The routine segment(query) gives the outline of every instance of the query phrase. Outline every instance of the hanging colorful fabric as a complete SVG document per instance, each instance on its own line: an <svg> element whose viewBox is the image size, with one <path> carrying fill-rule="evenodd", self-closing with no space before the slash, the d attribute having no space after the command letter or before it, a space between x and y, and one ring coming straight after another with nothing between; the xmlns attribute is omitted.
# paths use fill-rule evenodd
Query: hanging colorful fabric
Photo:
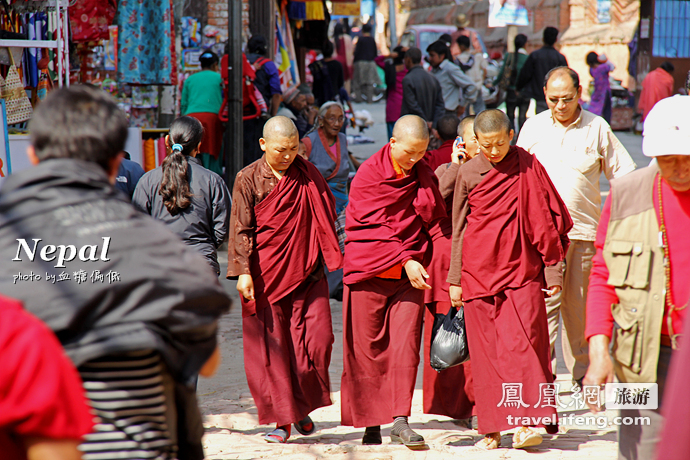
<svg viewBox="0 0 690 460"><path fill-rule="evenodd" d="M25 90L18 72L11 51L9 53L11 64L5 79L0 78L0 93L2 98L5 99L8 125L19 123L29 120L32 116L33 109Z"/></svg>
<svg viewBox="0 0 690 460"><path fill-rule="evenodd" d="M152 139L148 139L143 141L144 161L144 170L147 172L156 168L155 145L155 141Z"/></svg>
<svg viewBox="0 0 690 460"><path fill-rule="evenodd" d="M72 35L72 40L76 42L82 42L95 41L109 38L109 27L114 21L117 5L115 0L80 0L71 5L68 10Z"/></svg>
<svg viewBox="0 0 690 460"><path fill-rule="evenodd" d="M288 4L287 14L290 19L299 20L303 20L307 19L307 9L306 0L291 0Z"/></svg>
<svg viewBox="0 0 690 460"><path fill-rule="evenodd" d="M167 84L174 84L176 79L176 71L174 51L174 25L172 21L172 0L129 0L119 2L117 13L117 23L119 28L118 41L118 79L122 82L144 85Z"/></svg>
<svg viewBox="0 0 690 460"><path fill-rule="evenodd" d="M306 20L325 20L325 6L322 0L306 0Z"/></svg>

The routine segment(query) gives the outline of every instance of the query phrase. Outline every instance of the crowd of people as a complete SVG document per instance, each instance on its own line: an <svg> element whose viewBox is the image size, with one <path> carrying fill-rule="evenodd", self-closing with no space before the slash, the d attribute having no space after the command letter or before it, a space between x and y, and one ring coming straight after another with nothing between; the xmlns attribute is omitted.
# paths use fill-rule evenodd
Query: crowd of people
<svg viewBox="0 0 690 460"><path fill-rule="evenodd" d="M689 406L680 389L690 368L677 358L690 288L685 281L690 251L684 231L690 224L690 127L687 122L690 96L667 97L646 110L643 149L653 164L639 169L604 118L610 112L607 59L592 52L586 58L596 85L589 111L582 107L580 77L553 46L559 31L546 28L543 48L526 55L526 37L519 34L496 79L508 89L508 112L485 108L481 92L487 68L466 34L454 38L460 55L453 57L450 37L433 42L426 51L431 70L423 69L423 50L396 48L389 58L380 58L366 25L356 45L339 29L313 69L323 77L312 87L281 88L263 36L251 37L246 54L266 116L245 121L245 167L237 174L231 195L218 171L217 126L210 114L220 109L218 55L201 54L203 71L184 85L182 115L169 126L164 164L146 174L124 160L127 119L112 99L92 87L78 86L53 91L34 112L28 157L35 166L7 177L0 191L0 288L0 354L7 365L0 370L0 447L10 459L203 458L201 415L196 402L196 379L213 375L221 359L216 339L219 317L230 309L230 299L219 283L218 249L228 241L227 278L236 280L241 302L244 369L261 425L276 425L264 438L269 443L288 443L293 430L308 436L318 429L309 414L332 403L329 372L334 340L330 297L343 300L343 370L341 384L341 424L363 429L362 445L382 445L382 425L391 424L389 438L412 449L424 448L425 437L409 425L422 341L429 348L435 316L463 308L471 360L439 373L424 366L424 412L459 419L482 435L475 445L489 450L501 447L501 431L514 430L512 448L534 447L559 429L556 404L535 404L556 381L555 345L560 323L564 360L576 392L612 383L658 383L660 408ZM386 114L390 140L361 165L347 150L345 103L365 97L370 103L376 66L383 68L388 88ZM665 423L661 408L625 410L623 414L650 419L649 425L619 427L620 458L659 458L683 458L683 443L657 441L662 437L678 441L677 427ZM602 173L613 185L603 207L600 180ZM537 99L537 114L526 120L528 98ZM519 384L519 399L505 390Z"/></svg>

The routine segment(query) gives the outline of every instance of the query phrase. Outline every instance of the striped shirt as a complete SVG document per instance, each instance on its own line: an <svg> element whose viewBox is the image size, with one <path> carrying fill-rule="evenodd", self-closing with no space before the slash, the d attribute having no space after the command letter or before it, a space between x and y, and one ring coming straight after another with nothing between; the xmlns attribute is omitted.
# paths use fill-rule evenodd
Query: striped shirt
<svg viewBox="0 0 690 460"><path fill-rule="evenodd" d="M147 350L113 356L109 356L88 362L79 368L86 393L94 412L98 419L93 433L87 435L80 449L83 453L83 460L107 460L140 459L170 460L176 458L177 447L169 429L168 420L174 420L174 404L171 385L164 385L164 368L159 354L155 351Z"/></svg>

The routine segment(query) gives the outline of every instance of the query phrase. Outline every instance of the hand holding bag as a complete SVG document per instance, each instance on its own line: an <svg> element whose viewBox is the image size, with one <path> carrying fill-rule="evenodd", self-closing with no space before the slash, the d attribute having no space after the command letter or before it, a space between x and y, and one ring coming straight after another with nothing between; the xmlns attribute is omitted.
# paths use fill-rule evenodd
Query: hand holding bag
<svg viewBox="0 0 690 460"><path fill-rule="evenodd" d="M432 368L438 372L443 370L463 363L469 359L469 354L466 331L464 316L464 306L458 310L452 306L447 314L436 314L432 331L432 337L430 351L429 362Z"/></svg>

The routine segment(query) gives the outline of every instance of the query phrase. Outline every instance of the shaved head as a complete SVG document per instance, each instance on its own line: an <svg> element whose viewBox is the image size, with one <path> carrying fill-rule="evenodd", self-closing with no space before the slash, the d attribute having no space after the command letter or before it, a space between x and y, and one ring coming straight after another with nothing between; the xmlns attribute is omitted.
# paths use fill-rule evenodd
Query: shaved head
<svg viewBox="0 0 690 460"><path fill-rule="evenodd" d="M406 115L398 119L394 126L392 135L399 143L410 139L429 140L429 132L427 124L421 117L414 115Z"/></svg>
<svg viewBox="0 0 690 460"><path fill-rule="evenodd" d="M497 109L489 109L481 112L475 117L474 124L474 130L476 135L483 134L504 132L508 134L511 130L511 126L510 121L505 113Z"/></svg>
<svg viewBox="0 0 690 460"><path fill-rule="evenodd" d="M298 136L298 131L293 121L285 116L276 116L269 119L264 126L263 131L263 137L266 141L278 138L290 138L294 136Z"/></svg>

